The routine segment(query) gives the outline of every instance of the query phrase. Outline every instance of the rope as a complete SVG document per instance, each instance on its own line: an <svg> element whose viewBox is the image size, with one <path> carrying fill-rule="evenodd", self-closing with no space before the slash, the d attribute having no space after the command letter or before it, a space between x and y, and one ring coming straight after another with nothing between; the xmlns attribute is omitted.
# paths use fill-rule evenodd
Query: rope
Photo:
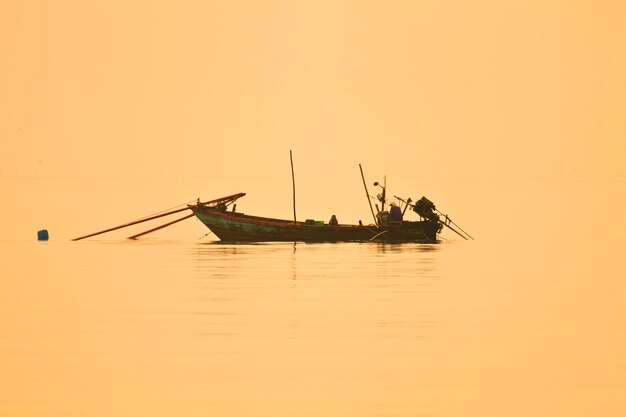
<svg viewBox="0 0 626 417"><path fill-rule="evenodd" d="M389 230L385 230L380 232L371 238L370 237L370 241L372 241L377 238L377 237L382 235L386 238L389 239L388 236L384 235L385 233L389 232Z"/></svg>
<svg viewBox="0 0 626 417"><path fill-rule="evenodd" d="M197 239L202 239L211 234L213 233L210 231L209 232L202 236Z"/></svg>

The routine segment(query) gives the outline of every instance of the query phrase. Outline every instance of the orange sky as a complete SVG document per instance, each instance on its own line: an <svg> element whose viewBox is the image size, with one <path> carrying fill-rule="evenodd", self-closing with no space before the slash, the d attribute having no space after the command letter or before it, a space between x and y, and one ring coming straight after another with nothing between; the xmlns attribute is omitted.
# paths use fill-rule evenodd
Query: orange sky
<svg viewBox="0 0 626 417"><path fill-rule="evenodd" d="M381 167L394 176L439 172L454 175L626 175L626 6L621 2L593 1L363 2L232 2L27 1L0 4L0 141L0 177L47 176L200 177L216 172L226 175L284 175L288 167L288 149L294 150L300 175L354 174L357 164Z"/></svg>
<svg viewBox="0 0 626 417"><path fill-rule="evenodd" d="M29 239L32 245L6 244L7 313L15 312L20 331L8 338L9 377L24 369L36 369L32 392L24 392L24 381L9 386L5 408L21 406L26 398L34 409L54 405L83 407L94 391L92 406L117 406L97 390L115 379L105 378L123 367L133 379L139 370L151 368L130 390L120 390L121 404L132 412L143 402L161 413L158 388L209 404L206 393L207 372L239 366L226 382L227 404L238 404L241 394L252 393L253 405L284 397L281 389L256 390L277 362L279 377L291 382L294 368L309 370L320 378L287 388L306 397L318 384L329 392L346 381L341 371L378 379L394 367L411 380L404 392L385 385L384 395L399 399L423 383L428 401L440 400L444 411L464 403L484 411L486 397L502 409L531 398L527 407L600 405L598 416L620 405L623 372L623 303L608 294L622 294L620 254L626 245L626 47L626 1L599 0L231 1L226 0L0 0L0 242ZM323 251L278 248L277 254L225 248L217 271L229 266L244 278L225 287L206 284L215 253L196 244L216 238L195 218L145 238L182 239L194 246L104 246L35 243L37 229L49 229L52 241L65 241L134 220L184 202L246 192L237 209L251 215L292 218L289 150L294 150L299 219L328 220L334 213L342 223L372 222L357 165L362 162L369 185L388 176L391 195L429 197L480 243L491 240L492 246L448 246L444 256L419 255L411 264L362 263L363 276L354 276L327 292L329 279L299 279L288 292L282 284L260 289L247 274L265 274L264 262L280 265L275 271L295 271L298 258L309 271L343 265L352 268L346 251L370 251L371 259L385 255L386 248L337 248L328 262ZM216 288L244 309L216 315L229 328L232 318L253 317L253 342L263 329L294 335L279 353L265 341L231 355L216 354L216 366L197 367L186 353L200 352L207 340L205 308L216 299ZM423 337L425 376L434 375L434 384L403 365L406 357L383 349L398 331L423 325L416 321L397 321L407 313L422 320L436 344ZM381 346L373 355L354 355L351 343L372 330ZM348 355L347 367L334 368L335 334L345 328L356 331L338 344ZM103 235L101 239L122 239L174 219L169 218ZM310 341L322 347L323 367L297 349ZM349 283L382 271L385 282L364 281L376 297ZM423 277L416 295L400 277ZM61 382L38 377L61 369L68 377ZM335 323L337 312L344 318L322 339L323 321ZM390 321L361 313L383 307ZM183 360L181 368L171 341L182 341ZM240 370L262 362L255 380ZM458 370L468 373L471 389L462 389ZM81 383L93 376L105 376L93 388ZM179 407L176 396L159 396L168 405ZM230 287L239 282L252 285L239 294ZM121 334L128 343L105 350ZM368 371L361 365L371 359L381 361ZM515 311L515 315L493 314L493 308ZM146 341L156 348L150 357L143 350ZM153 293L140 293L144 277ZM364 317L381 328L361 327ZM341 376L328 384L327 369ZM109 312L131 312L130 321ZM168 339L152 338L152 326ZM577 345L583 331L589 333L588 342ZM282 366L290 361L304 364L303 368ZM237 347L248 340L235 333ZM49 343L49 355L35 345ZM517 392L515 382L532 388ZM269 313L255 314L262 303ZM459 239L444 229L443 238ZM178 280L188 271L193 281ZM374 407L374 412L403 410ZM123 281L131 291L117 291ZM502 387L495 393L480 387Z"/></svg>

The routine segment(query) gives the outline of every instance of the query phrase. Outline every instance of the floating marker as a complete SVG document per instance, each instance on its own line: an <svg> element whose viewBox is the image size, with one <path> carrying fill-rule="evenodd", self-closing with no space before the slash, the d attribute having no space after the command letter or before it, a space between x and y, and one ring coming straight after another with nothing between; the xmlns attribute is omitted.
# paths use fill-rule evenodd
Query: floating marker
<svg viewBox="0 0 626 417"><path fill-rule="evenodd" d="M49 238L49 234L47 230L45 229L41 230L40 229L37 233L38 239L40 241L47 241Z"/></svg>

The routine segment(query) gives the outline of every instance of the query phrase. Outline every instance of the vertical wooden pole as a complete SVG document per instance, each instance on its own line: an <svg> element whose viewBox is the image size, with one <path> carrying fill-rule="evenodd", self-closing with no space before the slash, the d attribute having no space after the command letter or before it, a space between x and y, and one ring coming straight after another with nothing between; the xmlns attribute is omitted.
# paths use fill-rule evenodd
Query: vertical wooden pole
<svg viewBox="0 0 626 417"><path fill-rule="evenodd" d="M383 211L385 210L386 196L386 174L384 177L383 191L382 194L382 206L381 211Z"/></svg>
<svg viewBox="0 0 626 417"><path fill-rule="evenodd" d="M371 201L366 183L363 172L361 164L359 164L359 166L363 182L366 193L367 198L374 221L374 224L378 224L377 220L372 207Z"/></svg>
<svg viewBox="0 0 626 417"><path fill-rule="evenodd" d="M296 218L296 201L295 192L296 194L295 185L295 176L294 172L293 163L292 151L290 149L290 153L291 171L292 175L293 195L293 207L294 219L294 223L295 225L297 221Z"/></svg>

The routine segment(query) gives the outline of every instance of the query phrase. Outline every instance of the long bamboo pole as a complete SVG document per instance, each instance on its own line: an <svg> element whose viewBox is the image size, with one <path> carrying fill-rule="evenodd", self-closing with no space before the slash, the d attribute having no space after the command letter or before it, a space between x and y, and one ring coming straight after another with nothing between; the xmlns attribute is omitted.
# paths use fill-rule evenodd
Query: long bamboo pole
<svg viewBox="0 0 626 417"><path fill-rule="evenodd" d="M72 241L76 241L91 237L105 233L123 228L155 219L166 216L176 213L184 211L190 209L187 207L175 210L164 213L128 223L97 232L93 233L87 235L72 239Z"/></svg>
<svg viewBox="0 0 626 417"><path fill-rule="evenodd" d="M378 224L371 202L370 196L368 190L364 176L364 175L361 164L359 164L359 166L366 194L368 202L374 221L375 224Z"/></svg>
<svg viewBox="0 0 626 417"><path fill-rule="evenodd" d="M189 207L179 209L175 210L152 216L118 226L83 236L71 240L76 241L91 237L112 231L127 227L159 218L180 212L190 209ZM245 193L238 193L229 196L223 197L205 202L198 203L202 205L206 204L217 203L227 201L233 201L245 195Z"/></svg>
<svg viewBox="0 0 626 417"><path fill-rule="evenodd" d="M290 149L290 160L291 166L292 182L293 190L292 195L293 193L293 209L294 219L294 223L295 225L297 221L296 218L296 194L295 181L295 177L293 163L292 151Z"/></svg>
<svg viewBox="0 0 626 417"><path fill-rule="evenodd" d="M193 213L183 217L167 223L146 231L140 233L132 236L128 237L128 239L134 240L139 237L150 233L164 228L189 218L195 216L195 213Z"/></svg>

